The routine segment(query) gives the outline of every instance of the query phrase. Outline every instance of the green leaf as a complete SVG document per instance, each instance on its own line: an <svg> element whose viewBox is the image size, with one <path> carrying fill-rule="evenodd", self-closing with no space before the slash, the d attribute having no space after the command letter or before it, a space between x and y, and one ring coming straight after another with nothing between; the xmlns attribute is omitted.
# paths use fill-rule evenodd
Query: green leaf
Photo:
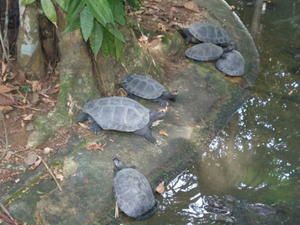
<svg viewBox="0 0 300 225"><path fill-rule="evenodd" d="M95 22L93 31L89 39L90 46L95 56L97 55L101 47L103 40L103 31L102 27L99 23Z"/></svg>
<svg viewBox="0 0 300 225"><path fill-rule="evenodd" d="M110 0L109 2L112 10L113 16L116 22L121 25L125 25L126 21L125 16L125 10L123 2L120 0Z"/></svg>
<svg viewBox="0 0 300 225"><path fill-rule="evenodd" d="M41 4L43 11L46 16L52 23L56 25L57 19L55 8L51 0L41 0Z"/></svg>
<svg viewBox="0 0 300 225"><path fill-rule="evenodd" d="M123 42L125 42L125 40L122 33L114 26L109 26L108 29L108 31L112 34L118 39Z"/></svg>
<svg viewBox="0 0 300 225"><path fill-rule="evenodd" d="M67 0L55 0L62 10L63 9L65 11L67 11Z"/></svg>
<svg viewBox="0 0 300 225"><path fill-rule="evenodd" d="M78 17L79 17L79 15L83 8L85 4L84 1L80 0L69 0L69 2L67 4L67 17L69 21L70 21Z"/></svg>
<svg viewBox="0 0 300 225"><path fill-rule="evenodd" d="M107 0L96 0L98 1L90 0L86 0L86 3L89 8L98 22L102 24L104 26L106 26L107 23L114 23L114 21L111 9L109 3L108 4Z"/></svg>
<svg viewBox="0 0 300 225"><path fill-rule="evenodd" d="M63 31L64 33L69 32L71 32L75 30L80 28L80 22L79 18L75 18L75 19L69 22L68 23L68 24L64 31Z"/></svg>
<svg viewBox="0 0 300 225"><path fill-rule="evenodd" d="M101 49L101 53L102 51L103 56L115 55L115 51L114 36L106 29L104 29L103 32L103 43Z"/></svg>
<svg viewBox="0 0 300 225"><path fill-rule="evenodd" d="M124 54L124 43L118 39L116 37L115 39L115 58L116 56L117 60L121 60L123 58Z"/></svg>
<svg viewBox="0 0 300 225"><path fill-rule="evenodd" d="M87 41L91 34L93 29L94 23L94 19L93 15L90 11L88 7L86 7L81 11L80 16L80 25L83 37L85 41Z"/></svg>
<svg viewBox="0 0 300 225"><path fill-rule="evenodd" d="M26 6L27 5L31 4L36 1L34 0L22 0L21 3L21 4Z"/></svg>

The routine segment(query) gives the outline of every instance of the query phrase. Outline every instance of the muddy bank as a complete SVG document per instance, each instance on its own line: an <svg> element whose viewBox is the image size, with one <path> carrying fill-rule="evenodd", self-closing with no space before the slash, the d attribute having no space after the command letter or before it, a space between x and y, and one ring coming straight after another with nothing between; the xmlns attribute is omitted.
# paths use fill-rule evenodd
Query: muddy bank
<svg viewBox="0 0 300 225"><path fill-rule="evenodd" d="M75 132L66 149L61 149L49 163L53 166L60 168L63 174L62 188L63 192L59 192L54 183L43 169L25 174L17 185L2 187L0 192L1 200L7 205L13 216L29 224L63 224L67 225L98 224L106 224L113 221L112 175L112 157L117 156L127 163L138 166L139 170L149 177L154 186L159 179L167 179L167 175L199 157L207 144L218 130L223 127L247 96L247 88L253 83L258 72L258 53L248 32L243 25L232 13L224 2L216 0L206 1L198 0L199 5L207 9L211 21L225 26L229 31L236 42L246 61L246 75L242 78L233 79L226 77L215 69L214 64L206 63L195 63L188 61L188 66L183 70L176 73L176 79L167 85L170 89L177 89L180 94L176 102L171 105L168 113L163 122L153 128L153 133L159 142L155 145L151 144L142 138L131 134L125 134L105 131L100 136L80 136ZM89 151L85 149L86 143L95 142L107 143L103 151ZM158 105L143 101L148 108L156 109ZM160 130L167 132L169 137L159 135ZM133 221L125 221L127 225Z"/></svg>

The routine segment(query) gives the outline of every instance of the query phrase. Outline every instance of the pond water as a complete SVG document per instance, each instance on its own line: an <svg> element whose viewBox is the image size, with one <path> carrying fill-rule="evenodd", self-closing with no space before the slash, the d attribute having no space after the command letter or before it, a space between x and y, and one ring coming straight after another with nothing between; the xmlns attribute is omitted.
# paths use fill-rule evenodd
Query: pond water
<svg viewBox="0 0 300 225"><path fill-rule="evenodd" d="M300 224L299 214L300 210L300 95L299 91L300 75L300 0L273 0L263 6L264 10L260 18L254 17L255 6L251 0L238 1L232 0L228 4L236 6L236 11L250 30L256 26L260 31L255 39L261 55L261 72L255 86L251 91L252 96L237 112L228 126L211 142L209 147L203 155L202 161L184 170L170 182L164 195L160 200L161 204L157 213L151 218L140 224L168 225L217 224L238 224L245 225L280 224L295 225Z"/></svg>

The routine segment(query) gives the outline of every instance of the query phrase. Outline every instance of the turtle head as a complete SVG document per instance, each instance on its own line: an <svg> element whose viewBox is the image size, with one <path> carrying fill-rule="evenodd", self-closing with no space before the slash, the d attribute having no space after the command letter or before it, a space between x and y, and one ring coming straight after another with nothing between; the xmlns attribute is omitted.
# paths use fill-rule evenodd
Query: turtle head
<svg viewBox="0 0 300 225"><path fill-rule="evenodd" d="M178 94L178 92L179 91L175 90L171 92L167 92L167 91L162 94L162 98L167 100L174 101L175 101Z"/></svg>
<svg viewBox="0 0 300 225"><path fill-rule="evenodd" d="M116 157L113 158L114 167L114 171L116 172L122 170L122 169L126 168L126 165L120 160Z"/></svg>
<svg viewBox="0 0 300 225"><path fill-rule="evenodd" d="M237 49L236 43L235 42L231 40L226 47L223 48L224 53L226 53L234 50Z"/></svg>

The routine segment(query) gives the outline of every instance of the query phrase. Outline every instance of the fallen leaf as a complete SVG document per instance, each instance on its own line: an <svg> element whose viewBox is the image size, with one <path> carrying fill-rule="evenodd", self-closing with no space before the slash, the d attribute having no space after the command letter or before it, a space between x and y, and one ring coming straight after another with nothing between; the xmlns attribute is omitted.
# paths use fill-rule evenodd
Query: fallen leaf
<svg viewBox="0 0 300 225"><path fill-rule="evenodd" d="M10 106L1 106L0 104L0 112L6 113L11 111L14 109Z"/></svg>
<svg viewBox="0 0 300 225"><path fill-rule="evenodd" d="M27 79L27 81L30 85L31 83L33 93L34 92L38 92L42 90L42 86L40 82L36 80L32 81L28 81Z"/></svg>
<svg viewBox="0 0 300 225"><path fill-rule="evenodd" d="M162 183L159 183L155 190L157 193L162 194L165 192L165 188L164 181L160 182Z"/></svg>
<svg viewBox="0 0 300 225"><path fill-rule="evenodd" d="M56 179L60 181L63 181L64 179L63 173L62 169L54 168L53 173Z"/></svg>
<svg viewBox="0 0 300 225"><path fill-rule="evenodd" d="M127 92L122 88L119 88L117 91L117 95L119 96L123 96L121 97L127 96Z"/></svg>
<svg viewBox="0 0 300 225"><path fill-rule="evenodd" d="M103 151L105 146L107 145L105 144L97 143L96 141L96 143L92 143L87 145L87 149L93 151Z"/></svg>
<svg viewBox="0 0 300 225"><path fill-rule="evenodd" d="M8 96L4 94L1 94L0 92L0 105L9 106L7 105L12 105L16 103L14 99L13 98Z"/></svg>
<svg viewBox="0 0 300 225"><path fill-rule="evenodd" d="M31 121L33 117L33 114L29 114L29 115L26 114L22 116L24 121Z"/></svg>
<svg viewBox="0 0 300 225"><path fill-rule="evenodd" d="M148 43L148 37L147 36L143 34L144 35L140 35L142 36L137 40L141 43L145 43L143 44Z"/></svg>
<svg viewBox="0 0 300 225"><path fill-rule="evenodd" d="M42 159L39 155L36 161L35 161L33 165L31 165L30 169L33 170L37 168L41 163L42 161Z"/></svg>
<svg viewBox="0 0 300 225"><path fill-rule="evenodd" d="M169 136L167 132L163 130L160 130L159 133L162 137L163 136L168 137Z"/></svg>
<svg viewBox="0 0 300 225"><path fill-rule="evenodd" d="M196 12L200 12L198 5L194 2L192 1L188 1L190 2L186 2L184 5L184 9L185 8L192 11Z"/></svg>
<svg viewBox="0 0 300 225"><path fill-rule="evenodd" d="M85 129L89 129L89 126L83 123L79 123L81 122L77 123L79 124L79 126Z"/></svg>
<svg viewBox="0 0 300 225"><path fill-rule="evenodd" d="M10 87L9 87L6 85L0 85L0 92L1 94L10 92L14 89Z"/></svg>

